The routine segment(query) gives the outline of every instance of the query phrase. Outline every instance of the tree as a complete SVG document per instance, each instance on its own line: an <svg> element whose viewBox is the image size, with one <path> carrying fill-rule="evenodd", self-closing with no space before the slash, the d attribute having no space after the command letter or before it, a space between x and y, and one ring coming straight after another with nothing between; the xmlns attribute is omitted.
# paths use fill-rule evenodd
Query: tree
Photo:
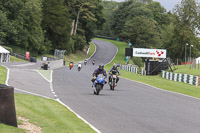
<svg viewBox="0 0 200 133"><path fill-rule="evenodd" d="M1 11L3 10L0 10L0 11L0 19L1 17L0 22L0 45L3 45L5 42L6 32L8 28L8 21L5 13Z"/></svg>
<svg viewBox="0 0 200 133"><path fill-rule="evenodd" d="M164 17L162 16L166 15L166 9L165 8L161 6L159 2L150 2L149 4L145 5L146 8L152 11L153 17L153 18L158 24L159 25L165 24L169 21L163 21L162 19L166 18L166 16Z"/></svg>
<svg viewBox="0 0 200 133"><path fill-rule="evenodd" d="M19 11L19 15L18 19L22 25L19 32L20 36L20 42L22 46L26 49L30 51L34 51L34 50L38 51L41 50L41 46L44 45L44 36L43 31L41 26L42 18L42 4L41 0L28 0L30 1L26 1L23 8Z"/></svg>
<svg viewBox="0 0 200 133"><path fill-rule="evenodd" d="M182 0L181 4L176 6L176 7L174 10L174 15L176 15L174 25L175 25L174 30L174 34L172 39L172 43L170 48L172 55L171 53L172 58L183 58L185 53L185 48L184 50L186 43L187 43L194 46L192 51L192 55L195 56L197 55L197 48L199 44L198 38L197 38L199 26L199 8L195 0ZM180 52L177 52L178 51Z"/></svg>
<svg viewBox="0 0 200 133"><path fill-rule="evenodd" d="M82 40L83 43L75 43L78 41L75 41L74 48L75 46L75 50L78 48L82 48L91 41L91 39L95 36L95 32L97 29L101 29L103 24L105 20L103 16L103 11L102 13L103 8L102 4L102 0L78 0L74 1L68 0L70 1L66 1L67 4L70 8L71 18L72 20L76 20L75 23L75 34L76 34L72 39L77 40L75 39ZM83 41L84 40L85 38L85 41ZM79 37L76 37L77 36ZM82 39L81 38L82 36Z"/></svg>
<svg viewBox="0 0 200 133"><path fill-rule="evenodd" d="M70 39L71 23L72 22L70 18L69 12L65 5L64 0L43 0L43 18L42 25L43 29L45 32L45 40L52 43L52 50L57 49L62 49L67 50L68 54L71 50L71 47L69 43L68 43Z"/></svg>
<svg viewBox="0 0 200 133"><path fill-rule="evenodd" d="M134 47L147 48L160 48L160 36L158 31L157 30L156 24L155 21L149 20L148 18L142 17L136 17L132 19L127 21L124 28L123 33L122 31L121 36L128 40L129 38L131 43L132 41L132 43Z"/></svg>

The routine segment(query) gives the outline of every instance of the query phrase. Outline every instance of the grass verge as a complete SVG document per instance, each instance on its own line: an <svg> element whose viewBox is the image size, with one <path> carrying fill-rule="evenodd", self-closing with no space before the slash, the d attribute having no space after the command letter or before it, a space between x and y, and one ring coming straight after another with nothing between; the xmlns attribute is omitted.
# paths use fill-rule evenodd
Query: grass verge
<svg viewBox="0 0 200 133"><path fill-rule="evenodd" d="M42 75L49 81L50 81L52 77L51 78L51 74L52 70L35 70Z"/></svg>
<svg viewBox="0 0 200 133"><path fill-rule="evenodd" d="M26 118L30 120L28 121L42 128L42 132L45 133L53 133L57 132L62 133L94 133L95 131L90 128L89 125L86 124L64 106L54 100L42 98L41 97L24 94L15 94L15 103L17 116L21 116ZM27 132L25 130L2 124L0 124L0 132L7 133L23 133ZM4 84L6 79L7 71L5 67L1 66L0 67L0 77L1 75L0 82L2 84Z"/></svg>
<svg viewBox="0 0 200 133"><path fill-rule="evenodd" d="M23 60L19 58L12 56L10 56L10 61L15 62L28 62L30 61Z"/></svg>
<svg viewBox="0 0 200 133"><path fill-rule="evenodd" d="M25 130L16 128L17 127L7 126L9 125L0 124L0 132L5 133L25 133ZM0 80L0 84L5 84L7 72L7 69L5 67L1 66L0 67L0 78L1 76Z"/></svg>
<svg viewBox="0 0 200 133"><path fill-rule="evenodd" d="M94 131L86 124L81 120L79 119L71 112L65 107L56 101L35 96L22 94L15 94L16 107L17 115L22 116L29 119L29 122L33 123L38 126L42 128L42 132L45 133L53 133L57 132L62 133L93 133Z"/></svg>
<svg viewBox="0 0 200 133"><path fill-rule="evenodd" d="M184 66L186 65L180 65L176 66L177 69L173 71L176 73L181 73L193 75L199 76L200 74L200 66L199 64L199 68L198 70L198 65L196 65L196 70L195 68L191 68L191 70L189 65Z"/></svg>
<svg viewBox="0 0 200 133"><path fill-rule="evenodd" d="M65 56L65 60L67 64L71 61L76 62L81 61L88 58L94 53L95 49L95 45L94 44L90 42L90 49L88 54L87 56L87 51L86 50L82 51L78 51L74 54L71 54L67 56Z"/></svg>
<svg viewBox="0 0 200 133"><path fill-rule="evenodd" d="M200 90L198 86L195 86L180 82L171 81L166 79L164 79L160 76L144 76L126 71L120 70L121 74L121 78L122 77L136 81L138 81L155 87L166 90L176 92L187 95L195 97L200 98ZM118 48L118 52L114 60L109 64L105 66L105 68L107 71L112 67L114 63L125 64L125 49L127 46L127 44L126 43L112 40L103 39L95 38L96 39L106 41L115 44Z"/></svg>

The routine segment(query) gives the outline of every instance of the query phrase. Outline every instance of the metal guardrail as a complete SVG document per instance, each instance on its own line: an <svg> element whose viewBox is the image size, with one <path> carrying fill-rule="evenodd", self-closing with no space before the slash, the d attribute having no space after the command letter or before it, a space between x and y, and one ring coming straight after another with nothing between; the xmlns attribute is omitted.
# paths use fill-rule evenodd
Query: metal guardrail
<svg viewBox="0 0 200 133"><path fill-rule="evenodd" d="M129 71L137 74L138 73L137 68L137 66L135 65L124 65L120 64L119 67L120 65L120 69L127 71Z"/></svg>

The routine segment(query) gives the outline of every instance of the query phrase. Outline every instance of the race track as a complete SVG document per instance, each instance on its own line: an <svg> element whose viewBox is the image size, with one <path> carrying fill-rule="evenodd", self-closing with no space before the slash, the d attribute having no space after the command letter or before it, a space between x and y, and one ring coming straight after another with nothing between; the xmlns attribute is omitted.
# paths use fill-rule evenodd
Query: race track
<svg viewBox="0 0 200 133"><path fill-rule="evenodd" d="M103 41L93 40L97 47L97 50L93 57L91 58L86 66L83 66L82 70L78 73L76 66L71 70L67 67L65 67L55 70L53 74L53 87L59 99L103 133L200 133L200 100L197 99L158 89L139 83L121 78L115 91L110 91L108 85L105 85L104 90L101 91L99 96L94 95L93 93L91 80L94 69L97 68L100 63L106 64L113 58L117 50L117 48L112 44ZM90 63L94 58L96 61L96 65L94 66Z"/></svg>

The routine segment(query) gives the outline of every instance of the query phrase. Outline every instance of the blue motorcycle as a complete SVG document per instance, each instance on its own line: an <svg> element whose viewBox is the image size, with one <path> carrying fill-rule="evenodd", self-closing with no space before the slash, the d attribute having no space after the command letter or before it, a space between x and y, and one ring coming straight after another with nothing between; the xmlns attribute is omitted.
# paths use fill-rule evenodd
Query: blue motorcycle
<svg viewBox="0 0 200 133"><path fill-rule="evenodd" d="M99 95L99 92L102 90L105 83L105 76L103 74L99 74L94 82L93 87L94 85L94 94Z"/></svg>

